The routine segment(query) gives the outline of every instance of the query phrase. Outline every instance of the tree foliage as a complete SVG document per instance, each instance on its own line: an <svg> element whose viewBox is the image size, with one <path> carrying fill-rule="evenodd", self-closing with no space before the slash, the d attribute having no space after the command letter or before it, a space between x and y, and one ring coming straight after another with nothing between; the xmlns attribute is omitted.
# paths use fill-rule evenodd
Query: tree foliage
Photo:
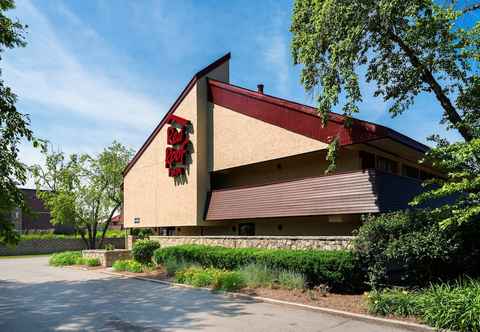
<svg viewBox="0 0 480 332"><path fill-rule="evenodd" d="M0 244L5 243L14 244L18 242L18 235L15 231L14 226L11 220L11 213L17 208L24 208L23 196L17 185L25 184L27 174L25 165L18 160L19 146L22 139L34 142L35 145L39 144L34 138L31 130L29 126L29 120L27 116L18 112L15 105L17 97L0 77ZM19 22L13 20L6 15L7 11L14 8L14 1L8 0L0 0L0 60L2 60L2 54L7 49L11 49L26 46L24 33L26 27Z"/></svg>
<svg viewBox="0 0 480 332"><path fill-rule="evenodd" d="M364 73L365 80L376 84L374 95L388 102L390 115L395 116L411 108L418 94L429 93L434 95L443 111L442 122L459 132L465 141L451 145L436 137L437 147L427 154L427 159L445 172L446 178L437 180L435 189L421 196L416 202L450 195L458 198L453 207L451 215L444 220L444 225L476 219L480 214L478 176L479 161L478 140L480 136L480 22L471 14L480 9L480 3L474 3L462 8L463 2L452 1L440 2L428 0L295 0L291 27L292 35L292 52L295 64L302 64L301 82L307 90L316 93L319 111L325 126L328 121L328 114L334 106L343 103L342 110L347 119L345 125L349 125L349 119L359 111L358 105L362 100L359 72ZM334 140L330 147L329 160L334 159L336 146Z"/></svg>
<svg viewBox="0 0 480 332"><path fill-rule="evenodd" d="M95 249L97 245L96 241L97 233L101 232L99 247L102 246L106 232L114 215L119 209L122 203L122 185L123 179L122 172L132 156L133 152L117 142L114 142L99 154L93 157L87 154L73 154L66 158L63 152L51 152L45 151L46 161L44 167L37 165L31 166L31 171L35 180L38 195L44 202L51 214L51 223L56 224L64 224L73 225L82 237L89 249Z"/></svg>

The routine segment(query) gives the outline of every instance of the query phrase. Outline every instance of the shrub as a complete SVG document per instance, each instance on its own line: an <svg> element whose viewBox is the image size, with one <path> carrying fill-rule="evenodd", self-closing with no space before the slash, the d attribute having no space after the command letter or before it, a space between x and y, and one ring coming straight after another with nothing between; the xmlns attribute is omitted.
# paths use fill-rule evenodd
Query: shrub
<svg viewBox="0 0 480 332"><path fill-rule="evenodd" d="M143 272L143 266L139 262L132 260L118 260L113 263L112 268L116 271L126 271L130 272L137 273Z"/></svg>
<svg viewBox="0 0 480 332"><path fill-rule="evenodd" d="M114 245L109 243L110 244L106 244L104 247L105 250L110 251L111 251L115 250L115 246Z"/></svg>
<svg viewBox="0 0 480 332"><path fill-rule="evenodd" d="M132 255L135 260L143 264L147 264L152 262L152 258L155 250L159 248L160 248L160 244L156 241L150 240L139 240L134 243L132 250Z"/></svg>
<svg viewBox="0 0 480 332"><path fill-rule="evenodd" d="M179 283L188 284L197 287L205 287L209 286L215 289L227 291L235 291L244 287L245 283L241 273L234 271L229 271L213 268L204 268L197 266L191 266L181 270L177 271L175 275L175 281Z"/></svg>
<svg viewBox="0 0 480 332"><path fill-rule="evenodd" d="M368 294L368 307L370 312L377 314L384 315L393 314L403 316L414 315L427 324L439 329L445 329L459 331L480 331L480 281L469 279L450 283L438 284L417 292L412 292L396 290L375 291Z"/></svg>
<svg viewBox="0 0 480 332"><path fill-rule="evenodd" d="M433 327L459 331L480 331L480 281L476 281L469 279L450 284L441 284L432 286L426 291L420 299L420 302L423 309L422 316L422 320Z"/></svg>
<svg viewBox="0 0 480 332"><path fill-rule="evenodd" d="M127 260L118 260L113 263L112 268L116 271L126 271L127 269Z"/></svg>
<svg viewBox="0 0 480 332"><path fill-rule="evenodd" d="M172 258L198 264L204 267L212 267L229 270L234 270L250 264L259 264L273 270L287 270L303 274L310 285L327 284L335 291L349 291L359 289L363 278L358 272L353 256L349 251L285 250L279 250L248 248L230 248L195 245L182 245L172 247L162 248L155 251L154 257L156 264L164 264L167 260Z"/></svg>
<svg viewBox="0 0 480 332"><path fill-rule="evenodd" d="M480 255L480 241L476 240L480 234L480 222L446 229L442 229L438 223L439 217L434 212L426 210L417 210L415 211L390 213L366 217L364 224L359 229L353 244L353 249L356 260L362 264L366 271L370 285L375 288L379 288L395 286L410 287L418 286L422 287L427 285L432 281L455 278L464 273L474 274L480 271L479 259Z"/></svg>
<svg viewBox="0 0 480 332"><path fill-rule="evenodd" d="M77 264L77 260L82 258L82 256L81 252L69 251L65 252L63 252L54 254L50 257L49 261L49 265L56 266L64 266L73 265Z"/></svg>
<svg viewBox="0 0 480 332"><path fill-rule="evenodd" d="M371 291L367 296L368 311L372 313L384 316L392 314L400 316L412 316L420 312L417 298L418 294L414 292L409 292L406 290L395 289L393 290Z"/></svg>
<svg viewBox="0 0 480 332"><path fill-rule="evenodd" d="M244 287L245 287L245 282L241 274L237 271L217 271L214 275L214 279L213 288L226 291L236 291Z"/></svg>
<svg viewBox="0 0 480 332"><path fill-rule="evenodd" d="M84 258L83 265L86 265L91 267L100 266L100 260L97 258Z"/></svg>
<svg viewBox="0 0 480 332"><path fill-rule="evenodd" d="M167 259L164 264L165 269L168 275L170 276L174 276L176 272L184 269L188 266L187 265L183 260L177 260L177 259L172 257L172 258Z"/></svg>

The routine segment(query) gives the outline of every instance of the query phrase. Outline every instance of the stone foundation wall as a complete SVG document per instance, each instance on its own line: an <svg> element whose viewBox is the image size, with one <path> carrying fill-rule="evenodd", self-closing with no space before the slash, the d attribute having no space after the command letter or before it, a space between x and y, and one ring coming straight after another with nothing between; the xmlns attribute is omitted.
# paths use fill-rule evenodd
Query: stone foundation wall
<svg viewBox="0 0 480 332"><path fill-rule="evenodd" d="M158 236L150 236L150 239L157 241L164 247L186 244L194 244L216 246L221 246L233 248L247 248L251 247L256 248L285 249L308 250L308 249L327 250L337 250L349 248L350 244L354 237L350 236L247 236ZM134 243L134 238L129 237L128 244L130 245Z"/></svg>
<svg viewBox="0 0 480 332"><path fill-rule="evenodd" d="M65 251L78 251L86 248L84 242L80 239L36 239L32 240L22 240L17 246L13 247L0 245L0 256L28 255L33 254L46 254ZM117 249L125 249L125 238L106 238L103 244L112 244Z"/></svg>
<svg viewBox="0 0 480 332"><path fill-rule="evenodd" d="M131 251L126 249L112 250L106 250L101 249L97 250L82 250L82 256L88 258L97 258L100 262L103 267L111 267L115 261L120 260L124 260L131 259Z"/></svg>

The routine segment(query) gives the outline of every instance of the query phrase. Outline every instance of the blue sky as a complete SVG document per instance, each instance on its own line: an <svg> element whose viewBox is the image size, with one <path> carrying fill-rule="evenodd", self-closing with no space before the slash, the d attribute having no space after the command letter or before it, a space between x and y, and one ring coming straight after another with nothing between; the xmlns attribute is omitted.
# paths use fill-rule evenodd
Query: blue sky
<svg viewBox="0 0 480 332"><path fill-rule="evenodd" d="M79 152L96 153L112 141L117 140L135 149L139 148L194 73L228 51L232 53L230 83L254 89L257 83L264 83L266 93L308 104L314 104L311 96L305 93L299 82L300 68L293 66L289 48L290 40L289 30L292 1L124 1L114 0L92 1L39 1L17 0L17 9L11 14L29 26L26 48L7 52L2 63L3 77L19 96L18 109L29 114L35 134L50 141L54 147L68 153ZM373 86L362 83L365 97L358 117L386 125L423 142L427 136L437 131L442 111L434 97L425 95L418 97L414 107L399 117L391 119L382 100L372 97ZM21 159L27 163L40 162L40 154L28 145L23 145ZM452 140L458 137L455 132L442 132Z"/></svg>

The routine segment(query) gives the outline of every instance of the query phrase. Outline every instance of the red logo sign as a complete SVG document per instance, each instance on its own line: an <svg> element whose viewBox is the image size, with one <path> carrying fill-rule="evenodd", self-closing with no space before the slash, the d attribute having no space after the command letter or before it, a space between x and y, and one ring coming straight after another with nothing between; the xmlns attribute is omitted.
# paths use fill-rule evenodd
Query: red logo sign
<svg viewBox="0 0 480 332"><path fill-rule="evenodd" d="M166 148L165 162L165 167L168 168L170 178L185 174L186 158L188 150L187 150L189 142L187 131L187 127L191 124L189 121L174 115L170 115L166 122L172 126L167 129L167 144L172 145Z"/></svg>

